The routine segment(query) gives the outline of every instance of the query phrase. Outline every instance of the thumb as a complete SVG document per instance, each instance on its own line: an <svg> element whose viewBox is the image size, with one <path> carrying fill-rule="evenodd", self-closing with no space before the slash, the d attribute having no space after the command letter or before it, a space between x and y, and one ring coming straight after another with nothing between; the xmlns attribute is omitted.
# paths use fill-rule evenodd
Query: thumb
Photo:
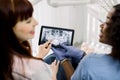
<svg viewBox="0 0 120 80"><path fill-rule="evenodd" d="M54 48L53 47L51 48L54 54L57 55L58 51Z"/></svg>
<svg viewBox="0 0 120 80"><path fill-rule="evenodd" d="M60 52L60 49L52 47L50 48L54 51L53 52L57 53Z"/></svg>
<svg viewBox="0 0 120 80"><path fill-rule="evenodd" d="M69 47L64 44L59 44L60 46L61 47L67 50L68 48Z"/></svg>
<svg viewBox="0 0 120 80"><path fill-rule="evenodd" d="M51 48L55 53L56 51L56 49L52 47Z"/></svg>

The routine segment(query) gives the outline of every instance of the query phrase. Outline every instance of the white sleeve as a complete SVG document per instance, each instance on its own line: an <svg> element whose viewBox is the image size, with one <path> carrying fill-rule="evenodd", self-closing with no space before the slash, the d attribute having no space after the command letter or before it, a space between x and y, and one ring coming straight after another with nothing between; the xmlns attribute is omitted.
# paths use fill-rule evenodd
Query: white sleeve
<svg viewBox="0 0 120 80"><path fill-rule="evenodd" d="M33 61L33 63L34 65L31 65L32 67L31 69L34 69L34 70L32 70L33 73L32 73L31 78L32 78L32 80L52 80L52 71L49 65L42 61L39 61L39 60L36 61L36 60L33 60L31 62ZM34 67L34 68L33 67Z"/></svg>
<svg viewBox="0 0 120 80"><path fill-rule="evenodd" d="M52 80L52 71L49 65L42 61L41 60L31 59L27 60L29 59L21 59L23 60L16 58L13 66L13 72L17 73L21 75L24 75L20 77L26 76L25 77L29 79L23 79L26 80ZM16 80L19 80L18 75L17 77L14 73L13 75Z"/></svg>

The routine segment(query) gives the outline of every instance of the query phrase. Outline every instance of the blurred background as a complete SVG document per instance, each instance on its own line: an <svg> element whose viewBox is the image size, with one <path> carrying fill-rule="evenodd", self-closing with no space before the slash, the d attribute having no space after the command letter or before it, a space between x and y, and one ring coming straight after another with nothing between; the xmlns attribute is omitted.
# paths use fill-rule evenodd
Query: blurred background
<svg viewBox="0 0 120 80"><path fill-rule="evenodd" d="M36 28L36 31L35 36L30 42L32 46L33 51L33 55L36 55L38 50L38 44L41 27L43 25L57 27L72 29L74 29L75 30L73 42L73 46L74 46L81 49L86 50L88 53L94 51L92 52L96 52L100 53L104 51L104 52L109 53L111 49L111 46L103 44L99 42L99 32L100 28L99 25L105 21L107 13L112 7L114 5L119 3L120 1L120 0L29 0L32 4L34 7L34 13L33 15L38 22L39 23Z"/></svg>

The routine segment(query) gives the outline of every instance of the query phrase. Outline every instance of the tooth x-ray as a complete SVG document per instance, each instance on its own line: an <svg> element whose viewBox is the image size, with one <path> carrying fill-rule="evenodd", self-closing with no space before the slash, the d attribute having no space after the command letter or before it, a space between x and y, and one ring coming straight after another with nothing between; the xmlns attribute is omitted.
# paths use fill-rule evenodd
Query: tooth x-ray
<svg viewBox="0 0 120 80"><path fill-rule="evenodd" d="M41 26L40 36L39 39L39 44L38 42L39 45L46 42L48 40L52 40L52 42L50 42L54 45L52 46L59 46L59 44L62 44L60 43L67 45L72 45L73 43L74 30L72 29L61 28L48 26Z"/></svg>

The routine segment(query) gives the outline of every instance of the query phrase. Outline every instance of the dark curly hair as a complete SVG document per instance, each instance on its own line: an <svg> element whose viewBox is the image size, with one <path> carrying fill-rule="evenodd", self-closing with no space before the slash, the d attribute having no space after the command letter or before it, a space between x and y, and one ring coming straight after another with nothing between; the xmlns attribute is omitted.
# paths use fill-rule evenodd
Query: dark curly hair
<svg viewBox="0 0 120 80"><path fill-rule="evenodd" d="M111 17L110 22L108 25L107 32L106 30L107 38L109 43L113 48L114 52L113 56L116 57L118 57L120 60L120 4L116 4L118 5L113 6L114 10L114 12Z"/></svg>

